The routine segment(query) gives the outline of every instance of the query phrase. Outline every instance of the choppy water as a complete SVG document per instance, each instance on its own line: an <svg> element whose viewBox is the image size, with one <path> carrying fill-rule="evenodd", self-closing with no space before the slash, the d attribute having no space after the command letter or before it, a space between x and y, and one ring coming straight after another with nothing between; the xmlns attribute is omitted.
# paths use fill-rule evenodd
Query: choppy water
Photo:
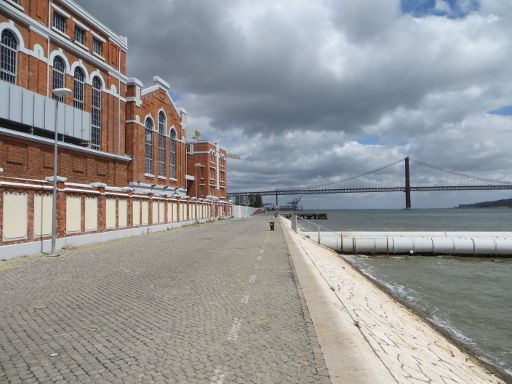
<svg viewBox="0 0 512 384"><path fill-rule="evenodd" d="M439 257L379 257L349 256L348 259L364 273L369 275L388 287L405 302L428 318L449 331L453 336L479 353L483 358L512 375L512 259L498 259ZM512 231L512 209L448 210L374 211L328 211L329 219L320 223L334 230L391 230Z"/></svg>

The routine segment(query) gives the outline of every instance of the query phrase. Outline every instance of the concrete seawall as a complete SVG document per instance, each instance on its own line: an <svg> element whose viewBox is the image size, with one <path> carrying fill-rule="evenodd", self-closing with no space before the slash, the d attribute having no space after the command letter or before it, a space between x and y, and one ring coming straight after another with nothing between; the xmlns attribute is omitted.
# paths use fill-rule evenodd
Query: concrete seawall
<svg viewBox="0 0 512 384"><path fill-rule="evenodd" d="M337 253L304 237L293 232L289 220L281 219L285 227L289 228L287 235L291 252L310 311L333 383L418 383L422 382L441 383L505 383L510 378L501 378L460 346L449 339L409 309L398 302L354 268Z"/></svg>

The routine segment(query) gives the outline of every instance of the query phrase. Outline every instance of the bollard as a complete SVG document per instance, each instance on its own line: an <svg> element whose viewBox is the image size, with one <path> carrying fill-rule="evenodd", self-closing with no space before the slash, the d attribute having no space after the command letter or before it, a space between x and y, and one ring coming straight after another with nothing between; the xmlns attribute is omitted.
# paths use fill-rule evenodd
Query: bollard
<svg viewBox="0 0 512 384"><path fill-rule="evenodd" d="M274 223L272 220L270 223L270 231L274 231Z"/></svg>
<svg viewBox="0 0 512 384"><path fill-rule="evenodd" d="M298 233L298 228L297 223L298 219L297 215L292 215L291 220L292 230L296 233Z"/></svg>

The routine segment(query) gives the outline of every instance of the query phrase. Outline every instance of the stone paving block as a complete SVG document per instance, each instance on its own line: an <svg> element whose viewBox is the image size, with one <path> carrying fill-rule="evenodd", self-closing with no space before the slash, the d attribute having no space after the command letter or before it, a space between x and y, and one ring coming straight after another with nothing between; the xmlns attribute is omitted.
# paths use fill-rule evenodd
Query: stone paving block
<svg viewBox="0 0 512 384"><path fill-rule="evenodd" d="M225 383L329 383L329 377L301 289L297 282L282 230L277 222L275 232L269 232L267 218L259 217L250 219L222 221L212 225L198 226L64 251L60 258L29 257L0 262L17 268L0 271L0 382L103 383L210 383L215 376Z"/></svg>

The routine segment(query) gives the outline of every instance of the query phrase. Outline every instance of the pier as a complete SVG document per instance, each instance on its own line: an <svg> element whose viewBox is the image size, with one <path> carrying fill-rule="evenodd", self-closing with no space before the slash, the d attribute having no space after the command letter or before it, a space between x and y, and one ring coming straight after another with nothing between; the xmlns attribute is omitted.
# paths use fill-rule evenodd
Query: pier
<svg viewBox="0 0 512 384"><path fill-rule="evenodd" d="M328 216L326 212L305 212L299 211L301 212L297 212L281 213L282 217L289 219L294 215L298 216L300 218L310 220L327 220Z"/></svg>

